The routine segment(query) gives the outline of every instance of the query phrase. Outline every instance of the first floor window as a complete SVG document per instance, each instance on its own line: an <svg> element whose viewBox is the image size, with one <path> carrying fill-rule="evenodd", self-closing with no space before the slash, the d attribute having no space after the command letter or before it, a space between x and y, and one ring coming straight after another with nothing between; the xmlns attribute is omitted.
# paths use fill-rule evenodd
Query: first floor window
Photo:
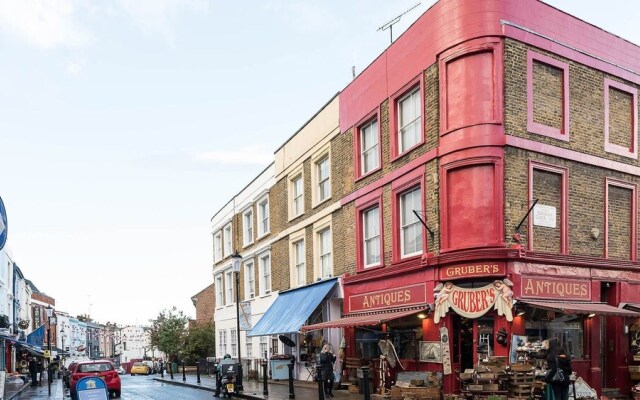
<svg viewBox="0 0 640 400"><path fill-rule="evenodd" d="M227 334L226 330L221 330L219 331L218 344L218 349L220 358L222 358L227 352Z"/></svg>
<svg viewBox="0 0 640 400"><path fill-rule="evenodd" d="M420 221L413 211L422 209L421 204L421 191L419 186L400 195L400 233L401 253L402 257L406 256L418 254L423 251L422 240L422 230Z"/></svg>
<svg viewBox="0 0 640 400"><path fill-rule="evenodd" d="M400 154L417 144L420 140L420 126L421 110L420 91L418 87L411 92L403 97L398 102L398 130L399 152Z"/></svg>
<svg viewBox="0 0 640 400"><path fill-rule="evenodd" d="M294 243L294 247L296 282L297 286L303 286L306 282L305 254L304 244L304 240L300 240Z"/></svg>
<svg viewBox="0 0 640 400"><path fill-rule="evenodd" d="M215 280L216 292L216 307L220 307L224 306L223 288L223 284L222 275L217 275Z"/></svg>
<svg viewBox="0 0 640 400"><path fill-rule="evenodd" d="M331 252L331 228L326 228L318 233L319 243L319 254L320 272L322 278L330 277L332 275Z"/></svg>
<svg viewBox="0 0 640 400"><path fill-rule="evenodd" d="M226 272L225 276L226 294L226 298L225 300L228 305L233 303L234 302L233 291L233 271L228 271L230 272Z"/></svg>
<svg viewBox="0 0 640 400"><path fill-rule="evenodd" d="M374 120L360 128L360 150L361 174L363 175L379 167L379 152L378 148L379 142L379 138L377 120Z"/></svg>
<svg viewBox="0 0 640 400"><path fill-rule="evenodd" d="M379 206L375 206L363 212L364 259L364 268L380 264L380 233Z"/></svg>
<svg viewBox="0 0 640 400"><path fill-rule="evenodd" d="M260 294L263 295L267 294L271 292L271 272L270 259L270 255L267 255L260 257L260 279L261 277L260 286Z"/></svg>
<svg viewBox="0 0 640 400"><path fill-rule="evenodd" d="M246 343L246 356L247 358L251 358L253 357L252 340L253 339L247 338Z"/></svg>
<svg viewBox="0 0 640 400"><path fill-rule="evenodd" d="M255 296L255 283L254 266L254 262L247 262L245 265L245 300L253 299Z"/></svg>

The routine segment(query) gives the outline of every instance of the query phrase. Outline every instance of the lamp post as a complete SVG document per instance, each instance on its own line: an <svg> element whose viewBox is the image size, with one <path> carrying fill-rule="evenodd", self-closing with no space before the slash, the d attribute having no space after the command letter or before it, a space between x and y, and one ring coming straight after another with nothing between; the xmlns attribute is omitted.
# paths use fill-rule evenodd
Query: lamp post
<svg viewBox="0 0 640 400"><path fill-rule="evenodd" d="M61 342L61 353L62 351L61 360L65 359L64 358L64 354L65 350L64 345L64 336L65 332L64 327L60 330Z"/></svg>
<svg viewBox="0 0 640 400"><path fill-rule="evenodd" d="M51 322L51 318L53 315L53 309L49 304L46 309L47 319L48 317L47 332L47 336L49 355L49 359L46 361L48 362L47 369L48 394L51 395L51 377L52 379L51 372L51 335L50 328Z"/></svg>
<svg viewBox="0 0 640 400"><path fill-rule="evenodd" d="M237 320L237 340L238 362L239 366L238 371L238 376L237 387L239 391L243 391L242 378L242 369L240 343L241 334L240 333L239 291L239 279L240 267L242 258L236 250L231 256L232 267L235 275L236 291L235 289Z"/></svg>

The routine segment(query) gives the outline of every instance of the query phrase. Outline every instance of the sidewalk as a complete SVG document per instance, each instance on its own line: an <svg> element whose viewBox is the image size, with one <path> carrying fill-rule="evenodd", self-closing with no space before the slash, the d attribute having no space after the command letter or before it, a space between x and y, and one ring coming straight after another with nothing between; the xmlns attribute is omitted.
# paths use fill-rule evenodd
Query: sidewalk
<svg viewBox="0 0 640 400"><path fill-rule="evenodd" d="M41 386L31 387L29 383L20 386L11 384L5 387L5 400L22 400L31 399L36 400L47 399L64 400L64 391L62 379L54 379L51 385L51 395L48 394L49 391L46 382Z"/></svg>
<svg viewBox="0 0 640 400"><path fill-rule="evenodd" d="M268 395L263 395L263 382L259 382L254 380L243 381L244 391L237 396L241 398L263 400L289 400L289 390L288 381L267 381ZM201 375L201 383L198 385L196 375L187 374L184 382L181 373L175 374L173 381L167 373L163 378L155 374L154 379L167 384L182 385L209 391L215 392L215 378L209 376ZM318 387L316 382L304 381L295 380L294 383L294 394L296 399L305 400L319 399ZM361 400L365 397L362 394L350 393L346 390L333 390L334 399L341 400Z"/></svg>

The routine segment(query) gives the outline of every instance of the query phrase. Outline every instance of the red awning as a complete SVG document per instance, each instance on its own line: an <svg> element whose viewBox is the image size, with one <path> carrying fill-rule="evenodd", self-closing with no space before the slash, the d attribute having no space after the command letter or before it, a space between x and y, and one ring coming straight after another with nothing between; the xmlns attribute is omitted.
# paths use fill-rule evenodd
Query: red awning
<svg viewBox="0 0 640 400"><path fill-rule="evenodd" d="M318 324L302 326L301 329L302 332L322 329L325 328L337 328L359 326L372 326L379 325L385 322L414 314L425 311L426 307L425 308L397 310L390 312L383 312L351 315L347 314L341 318L336 320L319 323Z"/></svg>
<svg viewBox="0 0 640 400"><path fill-rule="evenodd" d="M615 307L607 304L601 303L586 302L582 303L578 302L564 302L542 301L520 300L519 301L532 307L559 312L565 314L590 314L614 316L633 317L640 317L640 313Z"/></svg>

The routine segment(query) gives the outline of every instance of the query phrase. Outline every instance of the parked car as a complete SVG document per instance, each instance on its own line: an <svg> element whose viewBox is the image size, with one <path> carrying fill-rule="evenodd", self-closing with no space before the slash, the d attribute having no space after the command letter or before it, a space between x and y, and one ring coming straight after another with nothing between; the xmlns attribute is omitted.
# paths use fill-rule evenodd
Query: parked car
<svg viewBox="0 0 640 400"><path fill-rule="evenodd" d="M112 394L116 397L120 397L121 391L121 381L114 365L108 360L94 360L88 361L78 362L71 376L70 381L71 398L76 398L75 387L79 379L88 376L98 376L105 381L109 394Z"/></svg>
<svg viewBox="0 0 640 400"><path fill-rule="evenodd" d="M70 377L73 372L74 371L77 364L77 362L75 361L70 363L68 367L64 370L63 375L63 381L64 385L68 388L70 388Z"/></svg>
<svg viewBox="0 0 640 400"><path fill-rule="evenodd" d="M145 375L149 375L150 373L150 369L148 365L143 362L135 362L131 368L130 372L132 376L139 374Z"/></svg>

